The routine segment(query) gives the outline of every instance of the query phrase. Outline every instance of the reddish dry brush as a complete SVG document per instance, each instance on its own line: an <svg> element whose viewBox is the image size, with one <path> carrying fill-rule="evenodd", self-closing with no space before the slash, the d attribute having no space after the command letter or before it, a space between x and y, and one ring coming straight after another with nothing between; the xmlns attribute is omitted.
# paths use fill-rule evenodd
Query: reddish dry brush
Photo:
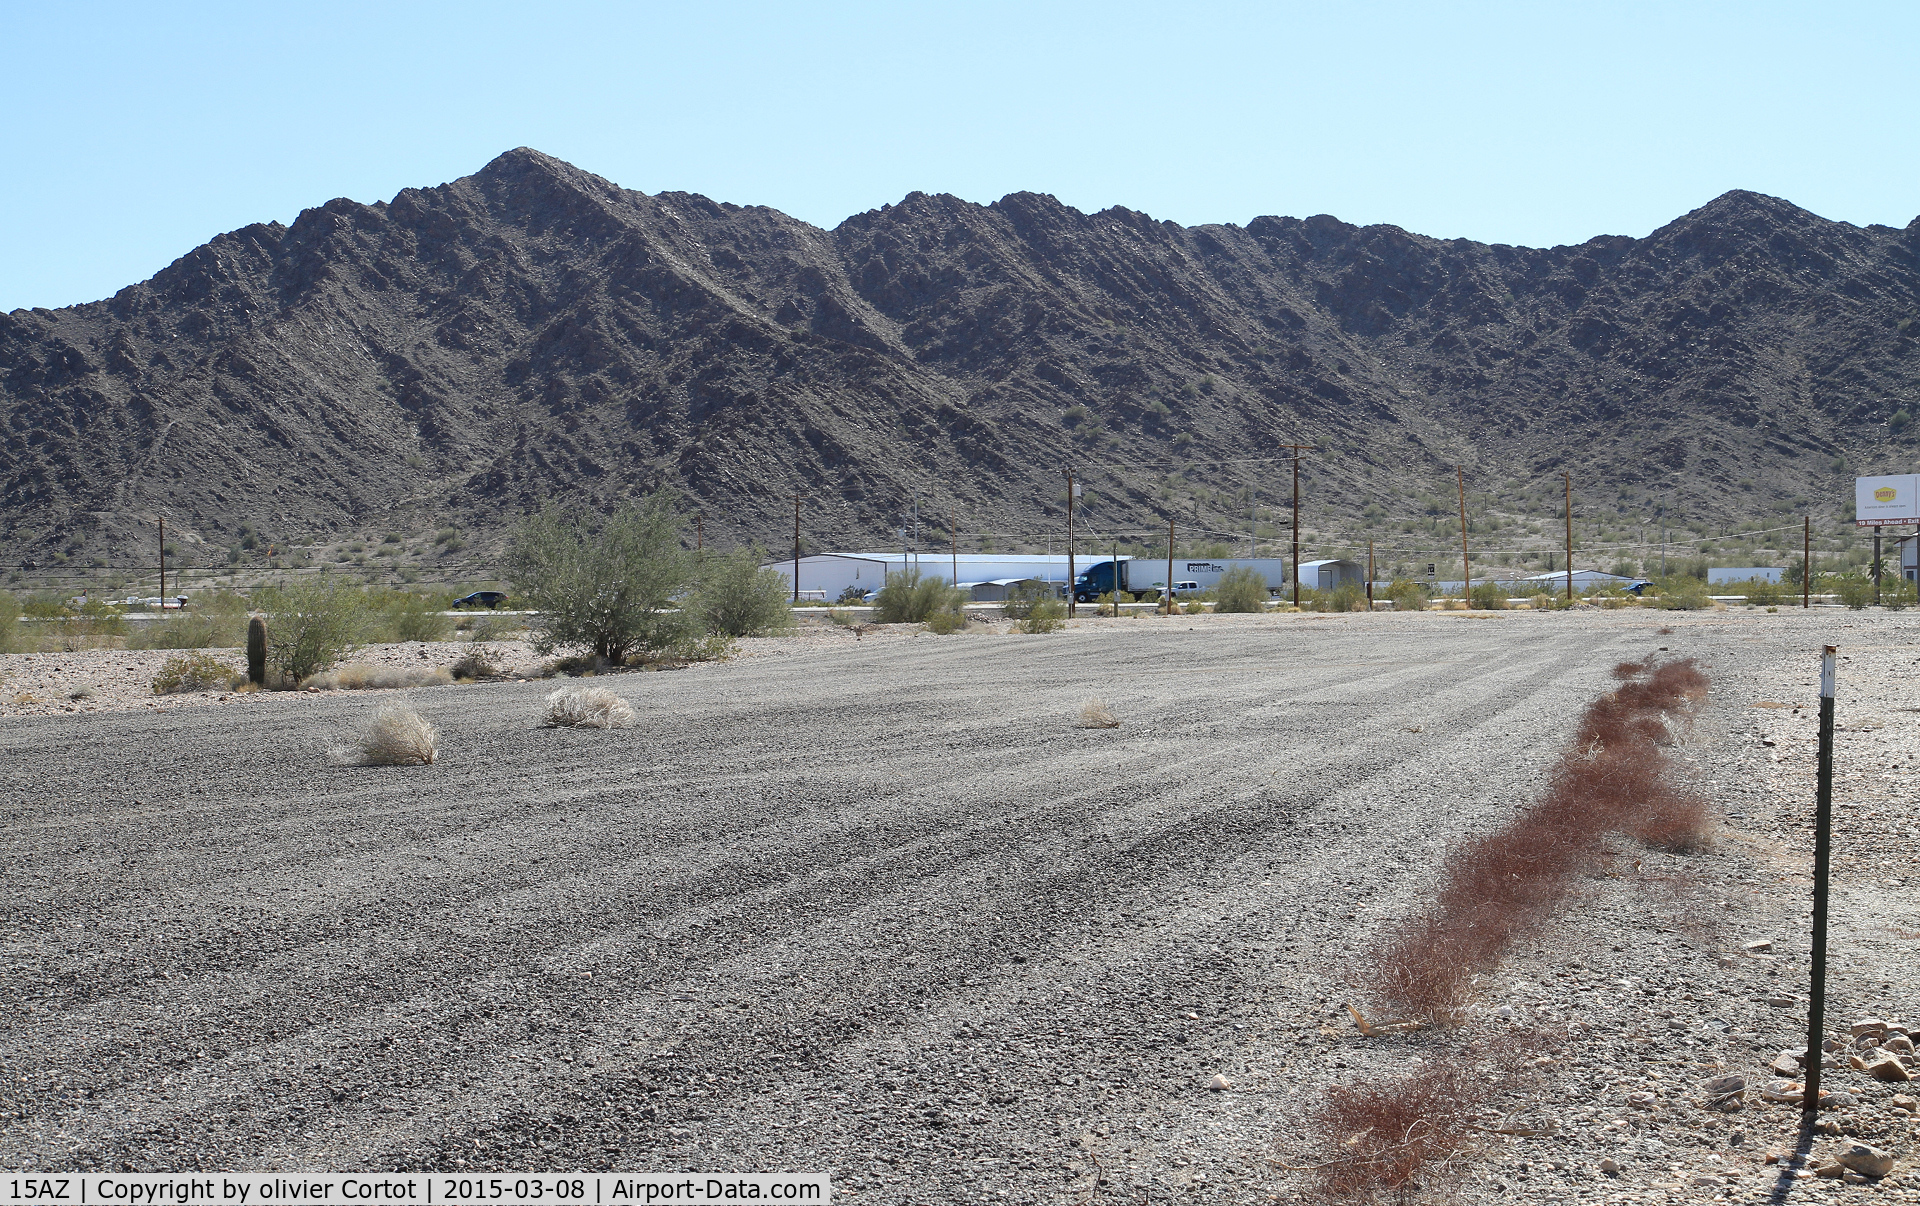
<svg viewBox="0 0 1920 1206"><path fill-rule="evenodd" d="M1329 1201L1408 1200L1425 1189L1421 1181L1461 1158L1474 1144L1473 1113L1486 1092L1483 1084L1460 1066L1426 1066L1402 1077L1374 1081L1358 1088L1330 1087L1324 1104L1312 1122L1317 1147L1334 1154L1316 1167L1319 1194Z"/></svg>
<svg viewBox="0 0 1920 1206"><path fill-rule="evenodd" d="M1541 1031L1516 1031L1490 1043L1472 1045L1448 1058L1429 1061L1400 1076L1374 1078L1352 1087L1334 1085L1311 1117L1308 1130L1314 1149L1327 1154L1305 1170L1315 1173L1315 1196L1330 1202L1414 1202L1430 1191L1479 1147L1482 1134L1492 1128L1480 1123L1489 1102L1521 1091L1529 1082L1528 1057L1557 1043Z"/></svg>
<svg viewBox="0 0 1920 1206"><path fill-rule="evenodd" d="M1673 724L1688 724L1707 691L1708 677L1690 660L1656 664L1651 660L1615 666L1619 688L1589 706L1540 800L1499 829L1453 851L1433 906L1385 931L1363 973L1372 992L1415 1019L1457 1019L1477 974L1493 969L1516 939L1542 926L1572 892L1575 877L1604 863L1608 835L1621 833L1652 848L1680 852L1703 847L1708 839L1705 801L1675 785L1666 748L1673 742ZM1476 1107L1513 1087L1522 1071L1519 1052L1536 1039L1518 1033L1491 1047L1474 1048L1430 1062L1408 1075L1352 1087L1332 1086L1313 1119L1312 1135L1327 1158L1313 1167L1320 1197L1338 1202L1411 1202L1456 1168L1474 1146Z"/></svg>
<svg viewBox="0 0 1920 1206"><path fill-rule="evenodd" d="M1514 940L1542 926L1569 894L1576 876L1600 864L1609 833L1621 833L1652 848L1684 853L1705 846L1708 832L1706 802L1671 782L1672 763L1663 750L1673 741L1672 723L1688 723L1706 693L1709 680L1691 659L1656 664L1651 660L1615 666L1619 688L1590 705L1540 800L1500 829L1453 851L1433 907L1388 929L1372 954L1367 979L1374 993L1410 1016L1425 1019L1452 1019L1466 1000L1473 976L1491 969Z"/></svg>

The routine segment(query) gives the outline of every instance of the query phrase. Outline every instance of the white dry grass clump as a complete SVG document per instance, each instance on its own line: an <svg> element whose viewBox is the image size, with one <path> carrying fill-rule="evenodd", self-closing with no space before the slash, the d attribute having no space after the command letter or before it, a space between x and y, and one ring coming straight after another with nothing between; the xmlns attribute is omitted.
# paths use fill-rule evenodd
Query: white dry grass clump
<svg viewBox="0 0 1920 1206"><path fill-rule="evenodd" d="M554 726L604 728L627 727L633 722L634 714L631 705L623 698L604 688L574 684L562 687L547 695L547 725Z"/></svg>
<svg viewBox="0 0 1920 1206"><path fill-rule="evenodd" d="M452 673L442 668L398 667L356 663L313 675L302 681L301 686L326 690L393 689L450 685L453 680Z"/></svg>
<svg viewBox="0 0 1920 1206"><path fill-rule="evenodd" d="M348 741L331 751L331 759L338 765L389 766L427 765L436 761L438 730L408 705L382 705L372 718Z"/></svg>
<svg viewBox="0 0 1920 1206"><path fill-rule="evenodd" d="M1121 721L1100 698L1089 698L1082 703L1078 717L1078 727L1087 728L1109 728L1120 727Z"/></svg>

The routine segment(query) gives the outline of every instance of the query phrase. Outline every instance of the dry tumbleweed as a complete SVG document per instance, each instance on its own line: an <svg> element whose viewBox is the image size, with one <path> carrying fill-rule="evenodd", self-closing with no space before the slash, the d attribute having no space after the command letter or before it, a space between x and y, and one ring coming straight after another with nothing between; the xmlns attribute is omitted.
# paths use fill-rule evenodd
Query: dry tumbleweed
<svg viewBox="0 0 1920 1206"><path fill-rule="evenodd" d="M437 729L410 707L403 705L383 705L349 742L335 748L331 755L334 762L343 765L392 766L432 764L437 758Z"/></svg>
<svg viewBox="0 0 1920 1206"><path fill-rule="evenodd" d="M569 685L547 695L547 725L602 728L626 727L632 723L634 716L633 707L624 699L605 688Z"/></svg>
<svg viewBox="0 0 1920 1206"><path fill-rule="evenodd" d="M1101 699L1091 698L1082 703L1079 713L1078 727L1087 728L1118 728L1121 723L1119 719Z"/></svg>

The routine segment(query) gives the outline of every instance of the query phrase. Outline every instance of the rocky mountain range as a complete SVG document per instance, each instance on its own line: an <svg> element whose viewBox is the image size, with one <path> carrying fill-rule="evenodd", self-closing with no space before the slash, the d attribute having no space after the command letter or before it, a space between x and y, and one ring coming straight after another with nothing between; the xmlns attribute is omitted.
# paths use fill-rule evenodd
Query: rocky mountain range
<svg viewBox="0 0 1920 1206"><path fill-rule="evenodd" d="M790 544L796 493L813 546L887 545L916 499L925 529L1036 543L1063 526L1065 469L1085 483L1087 529L1236 533L1288 491L1288 444L1306 444L1307 526L1338 534L1451 505L1455 466L1463 466L1477 506L1556 515L1562 470L1572 474L1583 508L1666 509L1730 525L1803 508L1841 518L1853 473L1910 469L1918 429L1906 425L1920 378L1920 219L1903 229L1835 223L1768 196L1733 191L1651 233L1539 250L1435 238L1316 216L1186 228L1120 207L1083 214L1044 194L1016 193L989 205L918 193L825 231L766 208L631 191L527 148L460 180L367 205L345 199L221 236L100 303L0 315L0 557L120 558L148 545L158 516L189 543L226 547L243 528L293 540L458 523L482 543L552 498L603 507L663 484L680 488L709 541Z"/></svg>

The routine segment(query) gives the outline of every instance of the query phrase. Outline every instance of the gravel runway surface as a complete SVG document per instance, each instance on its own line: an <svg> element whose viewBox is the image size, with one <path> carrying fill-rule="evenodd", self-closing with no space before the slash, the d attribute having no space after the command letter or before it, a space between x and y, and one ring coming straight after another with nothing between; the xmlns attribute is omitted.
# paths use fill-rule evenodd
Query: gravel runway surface
<svg viewBox="0 0 1920 1206"><path fill-rule="evenodd" d="M1648 856L1635 875L1597 880L1581 910L1516 958L1488 995L1549 1020L1586 1019L1559 1137L1491 1152L1469 1188L1494 1200L1531 1174L1599 1196L1622 1186L1589 1166L1645 1137L1612 1104L1679 1041L1662 1026L1656 1053L1628 1040L1680 997L1644 986L1719 976L1745 1013L1701 1040L1699 1066L1748 1062L1792 1027L1751 997L1781 966L1719 968L1716 954L1797 913L1798 833L1769 794L1797 791L1752 731L1751 702L1843 622L1897 645L1905 618L1631 612L1234 617L1089 621L1056 635L795 641L728 664L600 678L640 714L625 731L542 729L542 681L424 689L407 696L442 731L440 761L422 768L334 768L325 749L380 701L358 693L256 698L244 707L17 717L0 726L0 852L7 887L0 939L0 1163L11 1168L831 1171L837 1197L876 1202L1156 1200L1255 1202L1295 1193L1301 1111L1331 1079L1404 1069L1440 1036L1363 1043L1344 1019L1354 958L1376 925L1421 906L1449 843L1497 824L1529 800L1613 664L1657 651L1700 656L1716 678L1713 703L1686 752L1717 799L1755 796L1711 856ZM1101 696L1124 721L1116 730L1074 727L1085 698ZM1683 1159L1627 1165L1652 1201ZM1675 1122L1733 1163L1752 1155L1697 1120Z"/></svg>

